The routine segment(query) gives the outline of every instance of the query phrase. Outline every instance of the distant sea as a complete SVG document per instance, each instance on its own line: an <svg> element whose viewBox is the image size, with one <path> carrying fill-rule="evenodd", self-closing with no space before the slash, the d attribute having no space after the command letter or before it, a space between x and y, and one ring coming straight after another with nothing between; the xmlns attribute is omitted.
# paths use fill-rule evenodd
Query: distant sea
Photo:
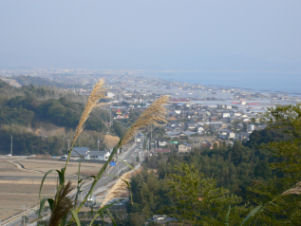
<svg viewBox="0 0 301 226"><path fill-rule="evenodd" d="M151 75L153 76L167 80L180 81L191 83L195 83L203 85L214 86L229 87L250 89L260 91L265 91L282 92L301 95L301 74L274 74L270 73L266 74L222 74L212 73L182 72L165 72L167 73L159 72Z"/></svg>

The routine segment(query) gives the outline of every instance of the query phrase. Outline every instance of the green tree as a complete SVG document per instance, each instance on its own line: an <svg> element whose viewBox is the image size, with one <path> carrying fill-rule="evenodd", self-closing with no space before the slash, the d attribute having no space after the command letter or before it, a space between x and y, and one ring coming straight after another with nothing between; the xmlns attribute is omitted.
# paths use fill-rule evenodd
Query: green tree
<svg viewBox="0 0 301 226"><path fill-rule="evenodd" d="M184 222L191 223L194 225L206 225L208 224L219 225L224 221L227 210L230 205L236 204L241 200L236 196L230 195L228 190L216 187L216 182L212 179L206 178L197 171L195 167L187 164L181 164L176 166L174 172L168 176L168 182L170 191L169 194L173 204L169 207L170 214Z"/></svg>
<svg viewBox="0 0 301 226"><path fill-rule="evenodd" d="M255 183L249 190L254 202L256 202L263 206L260 211L251 222L252 224L260 222L269 225L301 225L301 198L299 194L283 195L283 192L293 187L297 183L301 181L301 104L296 105L280 106L269 109L265 117L267 124L266 130L275 131L279 134L278 139L273 138L271 142L264 143L258 146L272 156L270 160L270 167L272 171L272 175L264 181L255 181Z"/></svg>

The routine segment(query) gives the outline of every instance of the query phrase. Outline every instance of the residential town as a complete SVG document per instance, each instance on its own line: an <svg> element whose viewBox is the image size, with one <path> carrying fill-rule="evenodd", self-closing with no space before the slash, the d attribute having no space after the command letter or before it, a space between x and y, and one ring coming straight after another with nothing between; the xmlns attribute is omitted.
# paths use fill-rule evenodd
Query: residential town
<svg viewBox="0 0 301 226"><path fill-rule="evenodd" d="M128 120L131 113L143 110L161 95L169 95L170 99L168 106L168 123L160 129L159 133L154 132L144 144L144 148L149 149L150 153L161 153L173 151L184 152L188 152L194 148L208 148L210 149L223 143L231 145L236 141L247 141L250 134L255 130L262 129L264 125L261 120L265 111L269 108L278 105L295 104L301 101L301 95L267 91L249 90L238 88L210 86L206 86L199 84L192 84L169 80L158 79L145 76L140 76L138 72L102 72L58 70L56 71L35 71L35 73L26 72L21 72L12 74L8 71L1 71L1 77L14 84L26 85L27 84L54 86L59 83L65 89L81 95L88 95L94 82L100 78L105 79L107 92L103 107L110 112L110 125L113 120ZM86 150L85 159L94 159L104 160L109 152L103 150L101 157L95 154L94 150ZM77 147L82 151L82 147ZM152 129L150 127L148 134Z"/></svg>

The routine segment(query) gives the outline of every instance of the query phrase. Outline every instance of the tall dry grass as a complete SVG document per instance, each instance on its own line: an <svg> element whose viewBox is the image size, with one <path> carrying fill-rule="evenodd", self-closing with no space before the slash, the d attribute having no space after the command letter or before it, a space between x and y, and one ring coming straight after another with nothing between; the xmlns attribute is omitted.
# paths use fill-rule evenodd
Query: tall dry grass
<svg viewBox="0 0 301 226"><path fill-rule="evenodd" d="M294 195L292 194L297 195L301 195L301 181L299 182L293 187L285 191L280 195L284 196L289 195Z"/></svg>
<svg viewBox="0 0 301 226"><path fill-rule="evenodd" d="M97 82L89 96L87 103L82 114L79 122L77 127L72 141L71 146L74 146L75 143L82 131L83 131L84 125L89 116L93 109L93 108L97 106L99 100L105 96L105 90L103 87L104 82L102 79Z"/></svg>
<svg viewBox="0 0 301 226"><path fill-rule="evenodd" d="M95 85L92 90L88 98L87 104L86 104L73 137L71 144L64 167L60 170L56 170L59 176L57 187L57 191L54 199L49 198L47 200L49 204L51 210L51 214L50 218L49 225L54 226L60 225L63 220L67 215L68 213L72 212L73 207L74 209L74 204L72 200L67 196L72 189L70 180L66 185L65 182L65 174L68 164L70 160L72 150L78 138L84 129L84 125L93 109L97 106L100 99L105 97L104 81L101 78ZM48 175L52 170L46 173L43 178L41 183L40 190L40 194L42 189L44 181ZM41 212L45 203L45 199L41 200L40 198L40 208L39 212ZM80 162L79 164L78 171L78 176L80 172ZM72 215L75 221L79 218ZM80 181L78 177L78 186Z"/></svg>
<svg viewBox="0 0 301 226"><path fill-rule="evenodd" d="M166 110L165 106L168 102L169 97L167 96L162 96L153 102L141 115L127 131L126 133L121 140L120 146L121 146L129 142L134 135L135 135L137 131L152 124L158 126L162 125L162 124L167 122L166 115Z"/></svg>
<svg viewBox="0 0 301 226"><path fill-rule="evenodd" d="M100 99L105 97L105 91L103 87L103 80L99 80L92 90L77 127L75 131L65 164L64 168L60 170L56 170L59 176L59 185L58 183L55 199L47 199L49 203L54 202L54 204L50 220L50 225L59 225L63 218L67 216L68 212L72 214L72 220L79 225L78 213L94 190L95 186L102 176L108 165L113 159L119 149L133 138L137 131L150 125L161 125L167 122L166 117L166 110L165 106L168 102L168 96L163 96L154 101L140 116L132 126L127 131L114 147L107 161L93 178L92 183L82 202L81 201L77 207L76 200L73 204L67 195L71 190L71 184L70 182L65 185L65 174L70 158L72 150L78 138L84 129L84 125L93 109L98 106L98 102ZM129 183L127 180L128 175L126 174L123 179L123 184L120 179L108 195L104 203L107 203L108 200L112 198L114 194L118 191L124 190ZM40 188L40 192L47 175L52 171L48 171L44 176ZM78 171L78 187L79 188L81 181L79 176L80 170L80 162L79 164ZM40 211L41 211L46 200L40 200ZM76 194L80 193L80 189L78 189Z"/></svg>
<svg viewBox="0 0 301 226"><path fill-rule="evenodd" d="M67 159L65 164L65 168L66 168L69 162L72 150L78 138L82 132L84 128L84 125L87 120L88 119L90 114L95 107L97 107L98 103L99 100L105 97L105 90L103 86L104 84L104 82L101 78L95 85L90 94L86 105L83 112L81 116L78 124L76 129L72 140L70 149L68 150L68 154Z"/></svg>
<svg viewBox="0 0 301 226"><path fill-rule="evenodd" d="M117 181L114 185L109 191L106 195L101 205L101 207L104 207L108 202L117 197L119 197L123 195L128 193L128 186L126 182L130 182L129 181L131 177L131 173L130 172L126 172L128 173L123 174Z"/></svg>
<svg viewBox="0 0 301 226"><path fill-rule="evenodd" d="M99 171L95 177L88 192L81 203L76 210L77 214L92 193L97 182L99 181L109 164L113 159L119 149L124 145L129 142L138 131L139 130L146 127L150 125L161 125L167 122L166 118L166 114L167 110L166 110L165 106L168 102L169 98L168 96L162 96L153 102L139 117L127 131L125 134L115 146L112 151L107 161Z"/></svg>

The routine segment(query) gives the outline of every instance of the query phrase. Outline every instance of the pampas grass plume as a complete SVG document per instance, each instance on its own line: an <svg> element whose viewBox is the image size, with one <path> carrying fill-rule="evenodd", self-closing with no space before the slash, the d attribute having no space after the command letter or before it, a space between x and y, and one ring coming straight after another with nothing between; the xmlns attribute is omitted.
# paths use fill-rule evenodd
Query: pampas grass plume
<svg viewBox="0 0 301 226"><path fill-rule="evenodd" d="M117 197L119 197L123 194L125 194L128 192L128 188L126 182L124 181L129 181L131 176L131 172L126 172L128 173L123 174L109 191L106 195L101 205L101 207L105 206L109 201Z"/></svg>
<svg viewBox="0 0 301 226"><path fill-rule="evenodd" d="M84 128L83 128L86 121L89 117L90 113L92 112L93 108L97 106L99 100L105 97L105 90L103 87L104 82L101 78L95 85L89 96L87 103L82 114L79 122L77 127L73 138L71 147L73 147Z"/></svg>
<svg viewBox="0 0 301 226"><path fill-rule="evenodd" d="M165 106L168 102L169 97L167 96L162 96L153 102L140 116L128 130L122 139L120 143L120 146L124 145L129 142L139 129L146 127L146 126L154 124L154 125L159 126L167 122L166 117L166 110Z"/></svg>
<svg viewBox="0 0 301 226"><path fill-rule="evenodd" d="M295 185L296 186L285 191L281 194L283 196L295 194L296 195L301 195L301 181L299 182Z"/></svg>

